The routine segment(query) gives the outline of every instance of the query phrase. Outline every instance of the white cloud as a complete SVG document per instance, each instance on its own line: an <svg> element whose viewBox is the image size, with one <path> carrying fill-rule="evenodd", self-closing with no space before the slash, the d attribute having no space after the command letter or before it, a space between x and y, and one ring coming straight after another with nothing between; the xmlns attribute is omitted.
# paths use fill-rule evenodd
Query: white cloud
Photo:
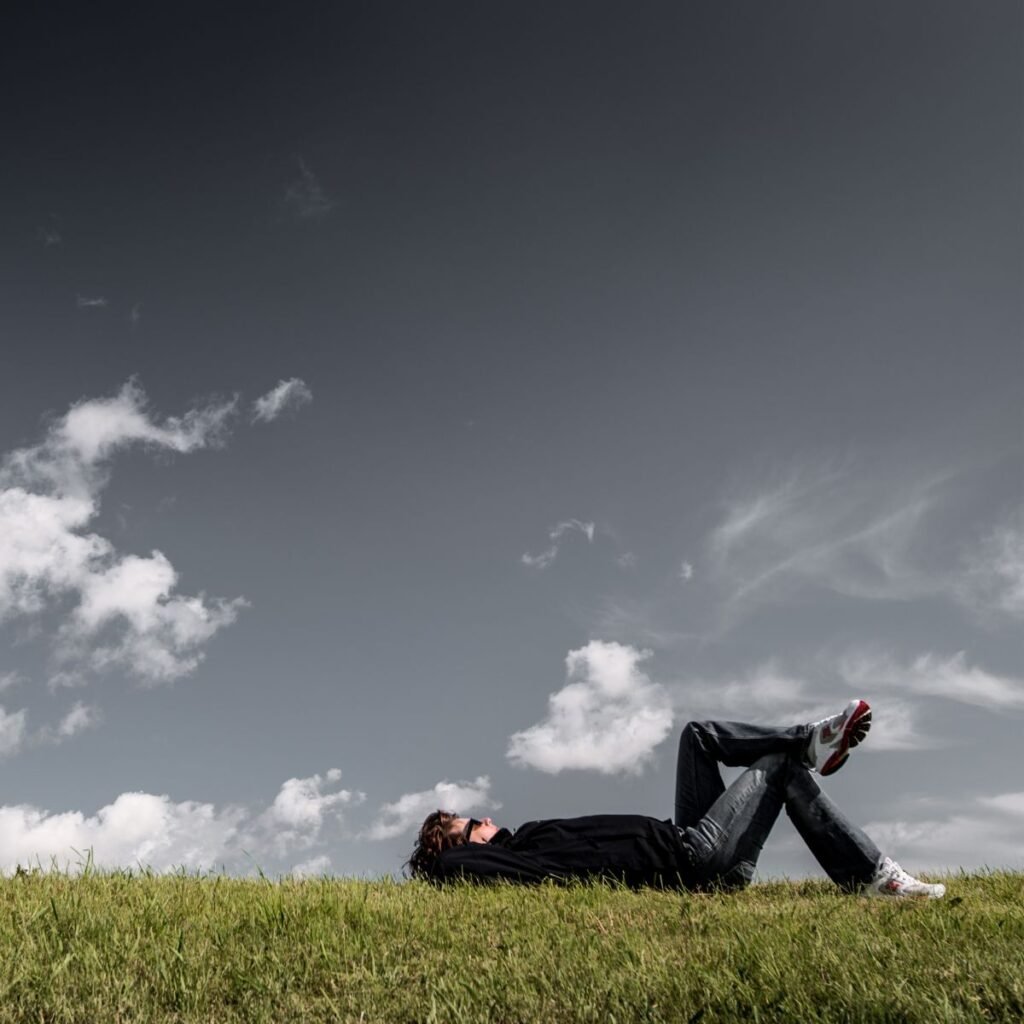
<svg viewBox="0 0 1024 1024"><path fill-rule="evenodd" d="M965 651L943 658L933 653L922 654L909 663L901 663L885 653L853 652L839 659L838 668L846 681L857 688L901 689L916 695L943 698L995 711L1024 708L1024 679L995 675L968 664Z"/></svg>
<svg viewBox="0 0 1024 1024"><path fill-rule="evenodd" d="M0 757L15 753L20 747L25 735L27 713L24 709L14 712L8 712L0 705Z"/></svg>
<svg viewBox="0 0 1024 1024"><path fill-rule="evenodd" d="M53 858L60 867L75 866L90 849L96 866L109 867L145 865L161 872L179 867L190 869L210 869L220 864L245 815L240 809L217 810L213 805L189 801L174 803L168 797L138 792L124 793L90 817L76 811L52 814L28 805L0 806L0 870L11 872L17 864L49 866Z"/></svg>
<svg viewBox="0 0 1024 1024"><path fill-rule="evenodd" d="M285 193L284 202L286 209L295 216L304 220L322 218L331 212L337 204L325 191L317 178L303 160L299 157L299 176L288 185Z"/></svg>
<svg viewBox="0 0 1024 1024"><path fill-rule="evenodd" d="M253 402L252 417L255 422L270 422L286 411L297 409L312 401L312 393L304 381L296 377L281 381L271 390Z"/></svg>
<svg viewBox="0 0 1024 1024"><path fill-rule="evenodd" d="M346 790L327 792L326 787L340 780L340 772L334 768L323 776L287 780L270 806L258 813L239 806L217 807L211 803L188 800L176 803L169 796L127 791L90 816L76 810L54 813L29 805L0 806L0 871L10 873L18 864L77 868L89 850L96 865L105 868L146 866L160 872L178 869L207 870L223 867L243 872L282 863L296 850L306 850L318 843L324 824L339 819L341 808L363 798ZM319 874L331 864L325 853L316 853L291 869L301 874Z"/></svg>
<svg viewBox="0 0 1024 1024"><path fill-rule="evenodd" d="M0 672L0 692L16 687L23 681L21 675L16 671Z"/></svg>
<svg viewBox="0 0 1024 1024"><path fill-rule="evenodd" d="M678 575L682 581L687 582L693 578L694 574L694 566L688 561L683 560L680 566Z"/></svg>
<svg viewBox="0 0 1024 1024"><path fill-rule="evenodd" d="M525 553L521 556L521 561L524 565L541 570L547 568L556 558L560 550L563 536L568 532L576 531L581 533L586 537L588 542L593 542L595 531L595 524L574 519L570 519L561 522L549 531L549 539L551 543L548 548L536 555Z"/></svg>
<svg viewBox="0 0 1024 1024"><path fill-rule="evenodd" d="M320 877L327 874L331 868L331 858L327 855L322 854L294 865L291 871L292 876L299 879Z"/></svg>
<svg viewBox="0 0 1024 1024"><path fill-rule="evenodd" d="M98 708L78 701L71 708L60 720L56 727L45 726L36 732L32 738L33 742L58 744L87 729L94 728L102 721L102 714Z"/></svg>
<svg viewBox="0 0 1024 1024"><path fill-rule="evenodd" d="M427 815L438 809L456 812L463 815L470 811L483 808L498 809L501 805L490 798L490 779L486 776L480 776L474 780L453 783L443 780L428 790L404 794L397 801L382 805L374 821L366 831L365 838L373 840L385 840L415 830Z"/></svg>
<svg viewBox="0 0 1024 1024"><path fill-rule="evenodd" d="M325 785L337 783L341 777L340 769L330 769L324 777L318 774L304 778L292 778L283 783L272 804L260 818L259 827L272 838L272 845L279 853L311 847L319 838L322 826L328 817L338 817L343 806L362 802L366 795L345 789L329 792L324 791Z"/></svg>
<svg viewBox="0 0 1024 1024"><path fill-rule="evenodd" d="M881 700L873 693L860 690L864 680L859 680L857 693L834 693L834 687L810 683L802 677L784 670L774 661L765 661L742 675L713 680L695 680L670 688L679 717L687 720L709 718L783 724L811 723L841 711L850 696L868 697L873 709L873 719L869 742L871 750L920 750L935 746L935 741L921 732L921 717L915 705L886 694Z"/></svg>
<svg viewBox="0 0 1024 1024"><path fill-rule="evenodd" d="M76 306L81 309L86 308L100 308L108 306L108 300L102 296L84 296L80 294L76 296Z"/></svg>
<svg viewBox="0 0 1024 1024"><path fill-rule="evenodd" d="M114 397L82 400L51 425L41 443L8 453L0 464L0 620L63 608L70 597L73 605L57 635L57 653L67 667L63 675L80 678L82 669L118 666L148 681L170 680L193 670L203 657L201 647L220 629L234 621L244 600L227 601L174 594L178 576L164 554L154 550L149 557L118 555L110 541L87 530L99 511L99 497L107 481L107 463L119 451L133 445L184 453L220 443L236 404L234 399L195 407L182 416L156 421L147 410L145 393L131 380Z"/></svg>
<svg viewBox="0 0 1024 1024"><path fill-rule="evenodd" d="M990 797L980 798L983 805L1004 813L1019 817L1024 818L1024 791L1000 794Z"/></svg>
<svg viewBox="0 0 1024 1024"><path fill-rule="evenodd" d="M987 868L1006 868L1021 870L1024 862L1024 793L1013 792L972 799L969 804L955 800L943 808L933 800L921 801L907 809L910 813L906 817L869 822L864 826L867 833L885 853L897 859L912 873L920 871L975 870Z"/></svg>
<svg viewBox="0 0 1024 1024"><path fill-rule="evenodd" d="M650 680L638 667L652 653L612 642L594 641L568 654L566 661L568 684L549 697L547 717L539 723L510 736L507 755L511 762L554 774L567 769L591 770L607 774L639 771L672 728L673 712L666 688Z"/></svg>
<svg viewBox="0 0 1024 1024"><path fill-rule="evenodd" d="M803 582L849 596L893 600L933 594L938 590L934 573L919 570L913 557L915 546L922 538L922 521L934 506L937 481L886 488L831 468L820 472L795 474L778 485L731 504L709 539L709 561L716 578L728 588L731 603L762 598Z"/></svg>
<svg viewBox="0 0 1024 1024"><path fill-rule="evenodd" d="M955 590L962 602L984 616L994 613L1000 613L1015 619L1024 619L1024 511L1018 513L992 529L976 548L967 550L964 559L964 571Z"/></svg>

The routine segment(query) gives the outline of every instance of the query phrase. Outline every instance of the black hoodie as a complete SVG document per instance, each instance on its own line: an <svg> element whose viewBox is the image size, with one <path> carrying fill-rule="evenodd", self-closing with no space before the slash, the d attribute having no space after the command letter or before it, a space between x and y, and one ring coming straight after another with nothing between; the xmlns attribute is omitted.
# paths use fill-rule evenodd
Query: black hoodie
<svg viewBox="0 0 1024 1024"><path fill-rule="evenodd" d="M603 815L574 818L531 821L512 833L503 829L488 843L470 843L445 850L437 857L431 878L439 882L461 879L480 882L500 880L533 884L548 879L564 882L576 879L600 878L622 882L630 887L651 886L666 888L686 888L694 880L689 851L674 823L640 815Z"/></svg>

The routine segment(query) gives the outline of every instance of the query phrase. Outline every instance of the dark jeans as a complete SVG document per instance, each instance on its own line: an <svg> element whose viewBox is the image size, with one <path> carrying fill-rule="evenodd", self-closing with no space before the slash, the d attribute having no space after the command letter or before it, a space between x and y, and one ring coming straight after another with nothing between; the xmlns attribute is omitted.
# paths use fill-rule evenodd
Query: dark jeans
<svg viewBox="0 0 1024 1024"><path fill-rule="evenodd" d="M692 859L696 888L742 888L751 882L761 849L783 806L801 836L830 879L848 890L871 879L883 856L864 832L850 822L820 788L803 761L811 729L808 725L774 728L734 722L691 722L682 729L679 746L674 819ZM721 777L718 764L748 768L727 790Z"/></svg>

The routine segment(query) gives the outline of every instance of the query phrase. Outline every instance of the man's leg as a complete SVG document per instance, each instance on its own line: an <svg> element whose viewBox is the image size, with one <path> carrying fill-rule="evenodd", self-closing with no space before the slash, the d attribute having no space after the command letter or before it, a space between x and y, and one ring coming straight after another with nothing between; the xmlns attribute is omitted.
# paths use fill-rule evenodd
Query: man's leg
<svg viewBox="0 0 1024 1024"><path fill-rule="evenodd" d="M821 789L809 771L794 766L787 781L786 792L786 805L787 813L808 847L828 876L838 885L846 889L854 889L872 880L883 859L881 852L871 839L847 818Z"/></svg>
<svg viewBox="0 0 1024 1024"><path fill-rule="evenodd" d="M785 797L785 781L791 759L787 753L772 753L761 758L721 793L698 821L681 828L683 844L690 850L698 887L744 888L752 880L758 857L783 805Z"/></svg>
<svg viewBox="0 0 1024 1024"><path fill-rule="evenodd" d="M674 822L680 829L696 825L725 791L718 765L749 767L762 757L773 754L792 754L798 761L805 756L812 727L806 725L778 728L723 721L689 722L681 732L678 749Z"/></svg>
<svg viewBox="0 0 1024 1024"><path fill-rule="evenodd" d="M730 888L742 888L752 880L758 858L783 804L807 845L831 879L847 889L872 880L883 857L872 841L843 815L819 787L800 759L776 752L760 759L726 789L697 823L684 829L684 841L692 851L696 873L705 884Z"/></svg>

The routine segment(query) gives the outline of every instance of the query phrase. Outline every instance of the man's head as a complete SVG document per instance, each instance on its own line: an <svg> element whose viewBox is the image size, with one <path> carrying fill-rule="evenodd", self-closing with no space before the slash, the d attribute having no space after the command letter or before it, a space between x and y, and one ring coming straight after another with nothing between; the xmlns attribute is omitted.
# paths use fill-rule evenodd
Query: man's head
<svg viewBox="0 0 1024 1024"><path fill-rule="evenodd" d="M419 831L414 849L407 864L413 877L428 876L437 858L444 850L470 843L488 843L500 830L488 816L483 819L460 817L452 812L437 810L426 817Z"/></svg>

